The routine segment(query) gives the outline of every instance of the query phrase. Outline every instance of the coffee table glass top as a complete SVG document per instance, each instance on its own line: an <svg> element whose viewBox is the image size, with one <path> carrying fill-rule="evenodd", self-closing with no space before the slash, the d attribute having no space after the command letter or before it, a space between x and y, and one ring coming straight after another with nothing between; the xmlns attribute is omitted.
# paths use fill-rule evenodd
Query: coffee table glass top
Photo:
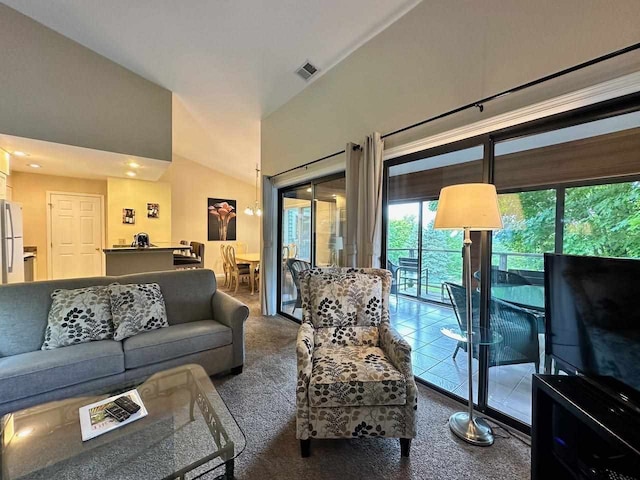
<svg viewBox="0 0 640 480"><path fill-rule="evenodd" d="M0 424L1 437L0 478L4 480L30 479L141 479L196 478L203 473L216 470L215 474L226 474L232 479L233 461L245 448L244 435L203 369L198 365L188 365L157 373L144 382L130 382L119 388L93 396L79 397L50 403L16 412L3 417ZM88 441L82 443L78 412L80 407L103 399L136 387L149 413L146 417Z"/></svg>

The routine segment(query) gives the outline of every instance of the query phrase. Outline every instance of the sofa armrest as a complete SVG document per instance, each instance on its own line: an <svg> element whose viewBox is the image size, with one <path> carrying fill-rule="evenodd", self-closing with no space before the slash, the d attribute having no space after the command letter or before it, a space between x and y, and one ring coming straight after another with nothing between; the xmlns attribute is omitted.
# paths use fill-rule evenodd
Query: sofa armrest
<svg viewBox="0 0 640 480"><path fill-rule="evenodd" d="M217 290L214 294L211 301L213 313L213 319L231 328L232 330L233 354L233 362L232 367L239 367L243 365L244 361L244 323L249 315L249 308L241 302L223 292Z"/></svg>
<svg viewBox="0 0 640 480"><path fill-rule="evenodd" d="M309 439L309 382L312 374L314 342L314 328L308 323L302 323L298 331L296 345L297 367L296 406L296 421L297 427L296 436L300 439Z"/></svg>

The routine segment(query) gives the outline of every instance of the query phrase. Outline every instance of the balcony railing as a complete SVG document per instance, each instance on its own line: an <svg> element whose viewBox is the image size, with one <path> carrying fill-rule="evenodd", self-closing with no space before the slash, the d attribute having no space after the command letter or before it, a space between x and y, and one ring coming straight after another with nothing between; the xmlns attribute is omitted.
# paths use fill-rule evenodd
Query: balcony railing
<svg viewBox="0 0 640 480"><path fill-rule="evenodd" d="M414 297L449 303L443 287L444 282L462 283L462 249L430 249L422 248L422 271L419 283L416 275L404 274L400 271L398 277L398 293ZM501 270L518 269L543 271L543 255L532 253L504 252L494 252L492 264L497 266ZM393 248L387 249L387 257L395 266L399 266L399 258L404 257L414 259L418 258L419 248Z"/></svg>

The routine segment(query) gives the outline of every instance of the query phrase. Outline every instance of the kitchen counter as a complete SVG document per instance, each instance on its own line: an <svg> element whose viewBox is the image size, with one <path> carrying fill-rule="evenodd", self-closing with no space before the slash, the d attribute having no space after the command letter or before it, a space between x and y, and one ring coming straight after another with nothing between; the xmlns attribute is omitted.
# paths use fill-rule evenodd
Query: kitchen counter
<svg viewBox="0 0 640 480"><path fill-rule="evenodd" d="M174 270L173 257L174 250L189 250L189 246L181 245L158 245L149 247L114 246L113 248L107 248L103 250L105 254L106 276L116 276L139 273Z"/></svg>
<svg viewBox="0 0 640 480"><path fill-rule="evenodd" d="M106 248L102 250L106 253L125 252L129 252L133 251L137 252L144 251L169 251L190 249L190 247L186 245L152 245L154 246L146 247L120 246L115 246L111 248Z"/></svg>

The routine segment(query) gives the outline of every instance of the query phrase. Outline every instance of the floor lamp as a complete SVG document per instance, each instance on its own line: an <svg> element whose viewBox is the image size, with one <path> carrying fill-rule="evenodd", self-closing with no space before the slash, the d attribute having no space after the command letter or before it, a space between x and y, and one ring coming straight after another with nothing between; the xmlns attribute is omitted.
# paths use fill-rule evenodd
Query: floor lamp
<svg viewBox="0 0 640 480"><path fill-rule="evenodd" d="M464 230L464 270L466 293L466 311L469 402L468 411L455 413L449 419L450 430L460 438L475 445L490 446L494 440L493 433L487 422L483 418L474 417L473 406L473 373L472 366L474 333L472 319L471 254L470 249L472 242L470 238L470 231L502 229L502 224L495 186L490 184L473 183L449 186L441 189L434 225L434 229L447 229Z"/></svg>

